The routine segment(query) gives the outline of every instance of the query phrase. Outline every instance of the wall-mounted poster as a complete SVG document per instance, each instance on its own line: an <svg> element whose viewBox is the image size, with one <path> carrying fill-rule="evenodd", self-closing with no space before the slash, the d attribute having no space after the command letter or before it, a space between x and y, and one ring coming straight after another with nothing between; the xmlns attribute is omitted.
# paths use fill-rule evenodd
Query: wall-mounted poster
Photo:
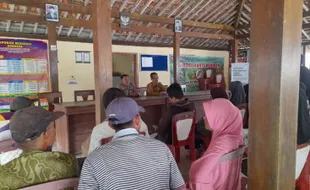
<svg viewBox="0 0 310 190"><path fill-rule="evenodd" d="M231 72L231 81L239 81L243 83L244 85L247 84L248 84L249 76L249 63L232 63Z"/></svg>
<svg viewBox="0 0 310 190"><path fill-rule="evenodd" d="M14 97L19 96L27 96L31 98L36 98L38 92L45 92L49 91L49 81L48 50L47 43L40 41L26 40L4 39L0 39L0 113L7 112L11 109L9 106Z"/></svg>
<svg viewBox="0 0 310 190"><path fill-rule="evenodd" d="M216 76L219 72L221 76L223 76L224 64L224 57L211 57L193 56L189 56L181 55L180 58L180 62L178 66L177 65L178 78L178 82L182 85L186 85L186 91L189 92L198 91L199 89L199 84L198 80L201 79L205 79L212 76ZM173 82L173 55L169 55L170 74L170 78L172 84ZM216 83L215 81L213 82Z"/></svg>

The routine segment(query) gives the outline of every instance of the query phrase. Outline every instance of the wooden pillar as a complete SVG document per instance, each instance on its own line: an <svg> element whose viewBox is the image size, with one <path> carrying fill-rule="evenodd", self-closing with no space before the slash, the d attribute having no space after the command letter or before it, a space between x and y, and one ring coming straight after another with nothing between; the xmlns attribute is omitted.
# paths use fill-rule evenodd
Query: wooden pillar
<svg viewBox="0 0 310 190"><path fill-rule="evenodd" d="M178 77L177 66L179 65L180 61L180 33L176 32L175 31L174 38L173 54L174 58L173 61L174 59L173 70L173 74L174 76L173 75L174 82L180 82L178 81Z"/></svg>
<svg viewBox="0 0 310 190"><path fill-rule="evenodd" d="M93 39L94 61L95 85L95 91L96 101L95 99L96 107L96 124L101 123L105 118L105 114L103 104L103 94L107 89L112 87L112 44L111 21L111 0L92 0L93 16Z"/></svg>
<svg viewBox="0 0 310 190"><path fill-rule="evenodd" d="M48 23L48 36L49 54L49 58L51 85L51 91L53 92L57 92L59 91L59 87L58 68L58 58L57 43L56 24L57 23Z"/></svg>
<svg viewBox="0 0 310 190"><path fill-rule="evenodd" d="M297 138L297 121L298 105L299 83L301 33L302 23L302 0L252 0L251 33L250 75L249 80L250 94L249 98L250 102L249 139L249 176L248 181L250 190L291 190L295 189L295 161Z"/></svg>
<svg viewBox="0 0 310 190"><path fill-rule="evenodd" d="M236 39L232 40L231 39L232 53L232 63L234 63L238 62L238 40Z"/></svg>

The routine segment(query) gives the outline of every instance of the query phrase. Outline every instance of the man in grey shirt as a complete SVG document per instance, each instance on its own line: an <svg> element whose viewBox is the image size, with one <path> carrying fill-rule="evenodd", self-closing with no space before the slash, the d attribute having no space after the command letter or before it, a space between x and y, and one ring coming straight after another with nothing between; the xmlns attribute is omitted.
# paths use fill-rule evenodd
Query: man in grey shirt
<svg viewBox="0 0 310 190"><path fill-rule="evenodd" d="M112 141L102 146L90 154L85 161L83 167L79 185L79 189L83 190L92 189L117 190L146 190L150 189L163 190L171 189L176 190L185 190L185 184L180 172L172 155L167 146L159 141L138 134L140 123L140 117L139 112L144 112L144 109L138 105L133 99L126 97L122 97L111 102L106 110L106 115L111 127L116 131Z"/></svg>

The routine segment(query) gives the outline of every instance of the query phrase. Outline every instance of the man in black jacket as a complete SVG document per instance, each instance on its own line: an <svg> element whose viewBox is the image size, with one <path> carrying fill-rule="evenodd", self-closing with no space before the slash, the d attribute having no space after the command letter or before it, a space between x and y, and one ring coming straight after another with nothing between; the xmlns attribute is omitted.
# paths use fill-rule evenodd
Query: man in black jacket
<svg viewBox="0 0 310 190"><path fill-rule="evenodd" d="M184 94L182 89L180 85L177 83L172 83L167 89L167 93L170 100L172 104L168 106L167 111L162 117L160 120L158 128L158 134L157 139L167 144L171 144L172 142L172 119L174 115L185 112L194 110L194 105L186 98L184 98Z"/></svg>

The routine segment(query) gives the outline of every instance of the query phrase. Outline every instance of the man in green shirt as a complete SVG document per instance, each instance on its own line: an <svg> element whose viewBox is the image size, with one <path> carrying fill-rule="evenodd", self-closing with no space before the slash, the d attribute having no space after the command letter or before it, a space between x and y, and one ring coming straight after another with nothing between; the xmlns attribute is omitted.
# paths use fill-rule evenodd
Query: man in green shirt
<svg viewBox="0 0 310 190"><path fill-rule="evenodd" d="M79 173L77 161L74 156L60 152L50 152L48 151L54 143L56 134L55 127L55 121L63 115L63 113L55 112L49 112L40 107L29 107L16 112L10 120L10 128L13 138L20 146L23 150L23 152L19 157L4 165L0 166L0 190L4 190L17 189L42 183L68 178L77 177Z"/></svg>

